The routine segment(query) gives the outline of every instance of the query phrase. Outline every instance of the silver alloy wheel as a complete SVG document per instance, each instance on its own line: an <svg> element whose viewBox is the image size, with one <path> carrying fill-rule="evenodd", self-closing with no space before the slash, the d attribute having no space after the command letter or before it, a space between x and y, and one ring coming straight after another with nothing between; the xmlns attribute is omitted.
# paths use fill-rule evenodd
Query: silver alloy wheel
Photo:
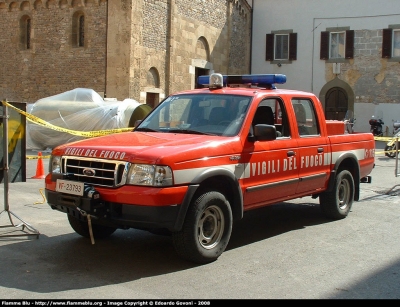
<svg viewBox="0 0 400 307"><path fill-rule="evenodd" d="M203 213L198 222L197 227L197 233L199 242L202 247L206 249L211 249L215 247L220 241L223 235L225 226L224 215L221 209L217 206L209 206Z"/></svg>
<svg viewBox="0 0 400 307"><path fill-rule="evenodd" d="M349 181L345 178L343 178L340 183L340 184L338 188L338 192L339 208L343 210L349 204L350 198L352 192L351 187Z"/></svg>

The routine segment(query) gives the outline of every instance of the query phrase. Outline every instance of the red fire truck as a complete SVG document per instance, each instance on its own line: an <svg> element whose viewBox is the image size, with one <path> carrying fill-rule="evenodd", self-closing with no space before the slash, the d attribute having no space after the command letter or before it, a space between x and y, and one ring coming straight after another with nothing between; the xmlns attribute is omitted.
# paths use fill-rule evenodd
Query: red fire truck
<svg viewBox="0 0 400 307"><path fill-rule="evenodd" d="M360 184L371 182L370 174L374 166L375 144L372 133L347 133L343 121L325 120L322 104L314 94L297 90L277 89L276 84L286 83L286 75L253 75L227 76L214 73L208 76L199 76L198 82L203 88L179 92L169 96L129 132L118 133L83 140L59 146L53 149L50 160L49 171L45 179L45 193L50 208L66 213L70 224L77 234L93 239L110 236L118 229L132 228L171 234L176 253L185 259L198 263L208 263L217 260L228 245L234 221L241 219L246 211L306 196L318 197L322 213L329 219L337 220L347 217L353 202L360 198Z"/></svg>

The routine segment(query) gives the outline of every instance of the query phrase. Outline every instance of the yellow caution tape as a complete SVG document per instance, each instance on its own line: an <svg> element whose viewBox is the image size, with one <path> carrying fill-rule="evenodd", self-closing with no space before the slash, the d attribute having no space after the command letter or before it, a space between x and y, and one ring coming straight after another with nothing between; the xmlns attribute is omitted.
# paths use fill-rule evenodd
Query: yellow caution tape
<svg viewBox="0 0 400 307"><path fill-rule="evenodd" d="M374 139L374 140L379 141L383 141L388 142L394 139L398 140L400 138L398 137L379 137L375 136ZM391 150L389 151L377 151L375 152L376 156L378 154L383 154L392 152L396 152L396 150Z"/></svg>
<svg viewBox="0 0 400 307"><path fill-rule="evenodd" d="M39 191L43 199L44 200L40 202L36 202L33 204L44 204L46 202L46 198L44 194L43 195L44 188L40 188Z"/></svg>
<svg viewBox="0 0 400 307"><path fill-rule="evenodd" d="M395 150L391 150L387 151L376 151L375 154L381 154L390 153L394 153L397 151ZM398 151L400 151L399 149Z"/></svg>
<svg viewBox="0 0 400 307"><path fill-rule="evenodd" d="M389 141L395 139L395 137L376 137L375 135L374 139L378 141ZM397 139L400 137L396 137Z"/></svg>
<svg viewBox="0 0 400 307"><path fill-rule="evenodd" d="M40 156L33 156L29 155L29 157L27 154L26 159L38 159L40 158L45 159L49 159L50 157L50 155L42 156L38 157Z"/></svg>
<svg viewBox="0 0 400 307"><path fill-rule="evenodd" d="M131 131L135 128L123 128L106 130L90 131L91 132L83 131L78 131L67 129L53 125L41 119L14 106L10 104L6 101L2 101L2 104L7 106L15 110L19 113L25 116L27 120L34 123L47 128L58 131L68 133L73 135L85 137L89 138L94 137L123 132Z"/></svg>
<svg viewBox="0 0 400 307"><path fill-rule="evenodd" d="M90 131L91 132L83 131L77 131L64 128L53 125L31 114L19 109L16 107L10 104L6 101L2 101L2 104L7 106L15 110L26 117L26 119L34 123L50 129L62 132L65 132L73 135L85 137L89 138L116 133L131 131L135 128L132 127L106 130ZM374 140L379 141L389 141L393 139L393 137L376 137L375 135ZM27 156L27 159L38 159L38 156ZM387 152L392 152L390 151L383 151L381 152L375 152L375 154L381 154ZM42 158L48 158L51 156L42 156Z"/></svg>

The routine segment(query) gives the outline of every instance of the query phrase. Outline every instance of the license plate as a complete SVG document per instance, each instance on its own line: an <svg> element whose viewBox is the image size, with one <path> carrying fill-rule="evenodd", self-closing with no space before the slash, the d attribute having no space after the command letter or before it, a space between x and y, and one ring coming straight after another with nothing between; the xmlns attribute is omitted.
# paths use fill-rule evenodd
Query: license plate
<svg viewBox="0 0 400 307"><path fill-rule="evenodd" d="M84 184L83 182L79 182L66 180L57 179L56 186L56 191L60 192L74 195L83 196L84 188Z"/></svg>

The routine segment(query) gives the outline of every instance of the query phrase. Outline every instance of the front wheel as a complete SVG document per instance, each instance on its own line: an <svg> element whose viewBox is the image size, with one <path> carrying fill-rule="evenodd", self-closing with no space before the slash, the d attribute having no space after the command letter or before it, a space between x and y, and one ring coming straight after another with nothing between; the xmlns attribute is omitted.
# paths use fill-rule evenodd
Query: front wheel
<svg viewBox="0 0 400 307"><path fill-rule="evenodd" d="M88 223L87 221L82 221L72 216L73 215L68 215L68 220L73 230L78 234L86 238L90 238L90 233ZM116 230L116 228L95 224L92 223L92 229L93 237L96 239L102 239L107 237L114 233Z"/></svg>
<svg viewBox="0 0 400 307"><path fill-rule="evenodd" d="M336 175L334 186L332 190L327 192L322 193L319 198L320 207L325 216L328 218L337 220L338 219L342 219L346 217L350 211L351 207L353 203L355 190L354 180L352 174L347 170L342 170Z"/></svg>
<svg viewBox="0 0 400 307"><path fill-rule="evenodd" d="M231 235L233 221L231 208L229 203L223 194L215 191L209 191L202 194L196 199L192 203L188 210L182 229L180 231L172 233L172 238L175 249L178 255L185 259L196 263L203 264L209 263L215 261L223 253L227 246Z"/></svg>
<svg viewBox="0 0 400 307"><path fill-rule="evenodd" d="M385 156L392 158L395 158L396 156L396 145L394 144L392 145L386 145L384 150L385 152Z"/></svg>

